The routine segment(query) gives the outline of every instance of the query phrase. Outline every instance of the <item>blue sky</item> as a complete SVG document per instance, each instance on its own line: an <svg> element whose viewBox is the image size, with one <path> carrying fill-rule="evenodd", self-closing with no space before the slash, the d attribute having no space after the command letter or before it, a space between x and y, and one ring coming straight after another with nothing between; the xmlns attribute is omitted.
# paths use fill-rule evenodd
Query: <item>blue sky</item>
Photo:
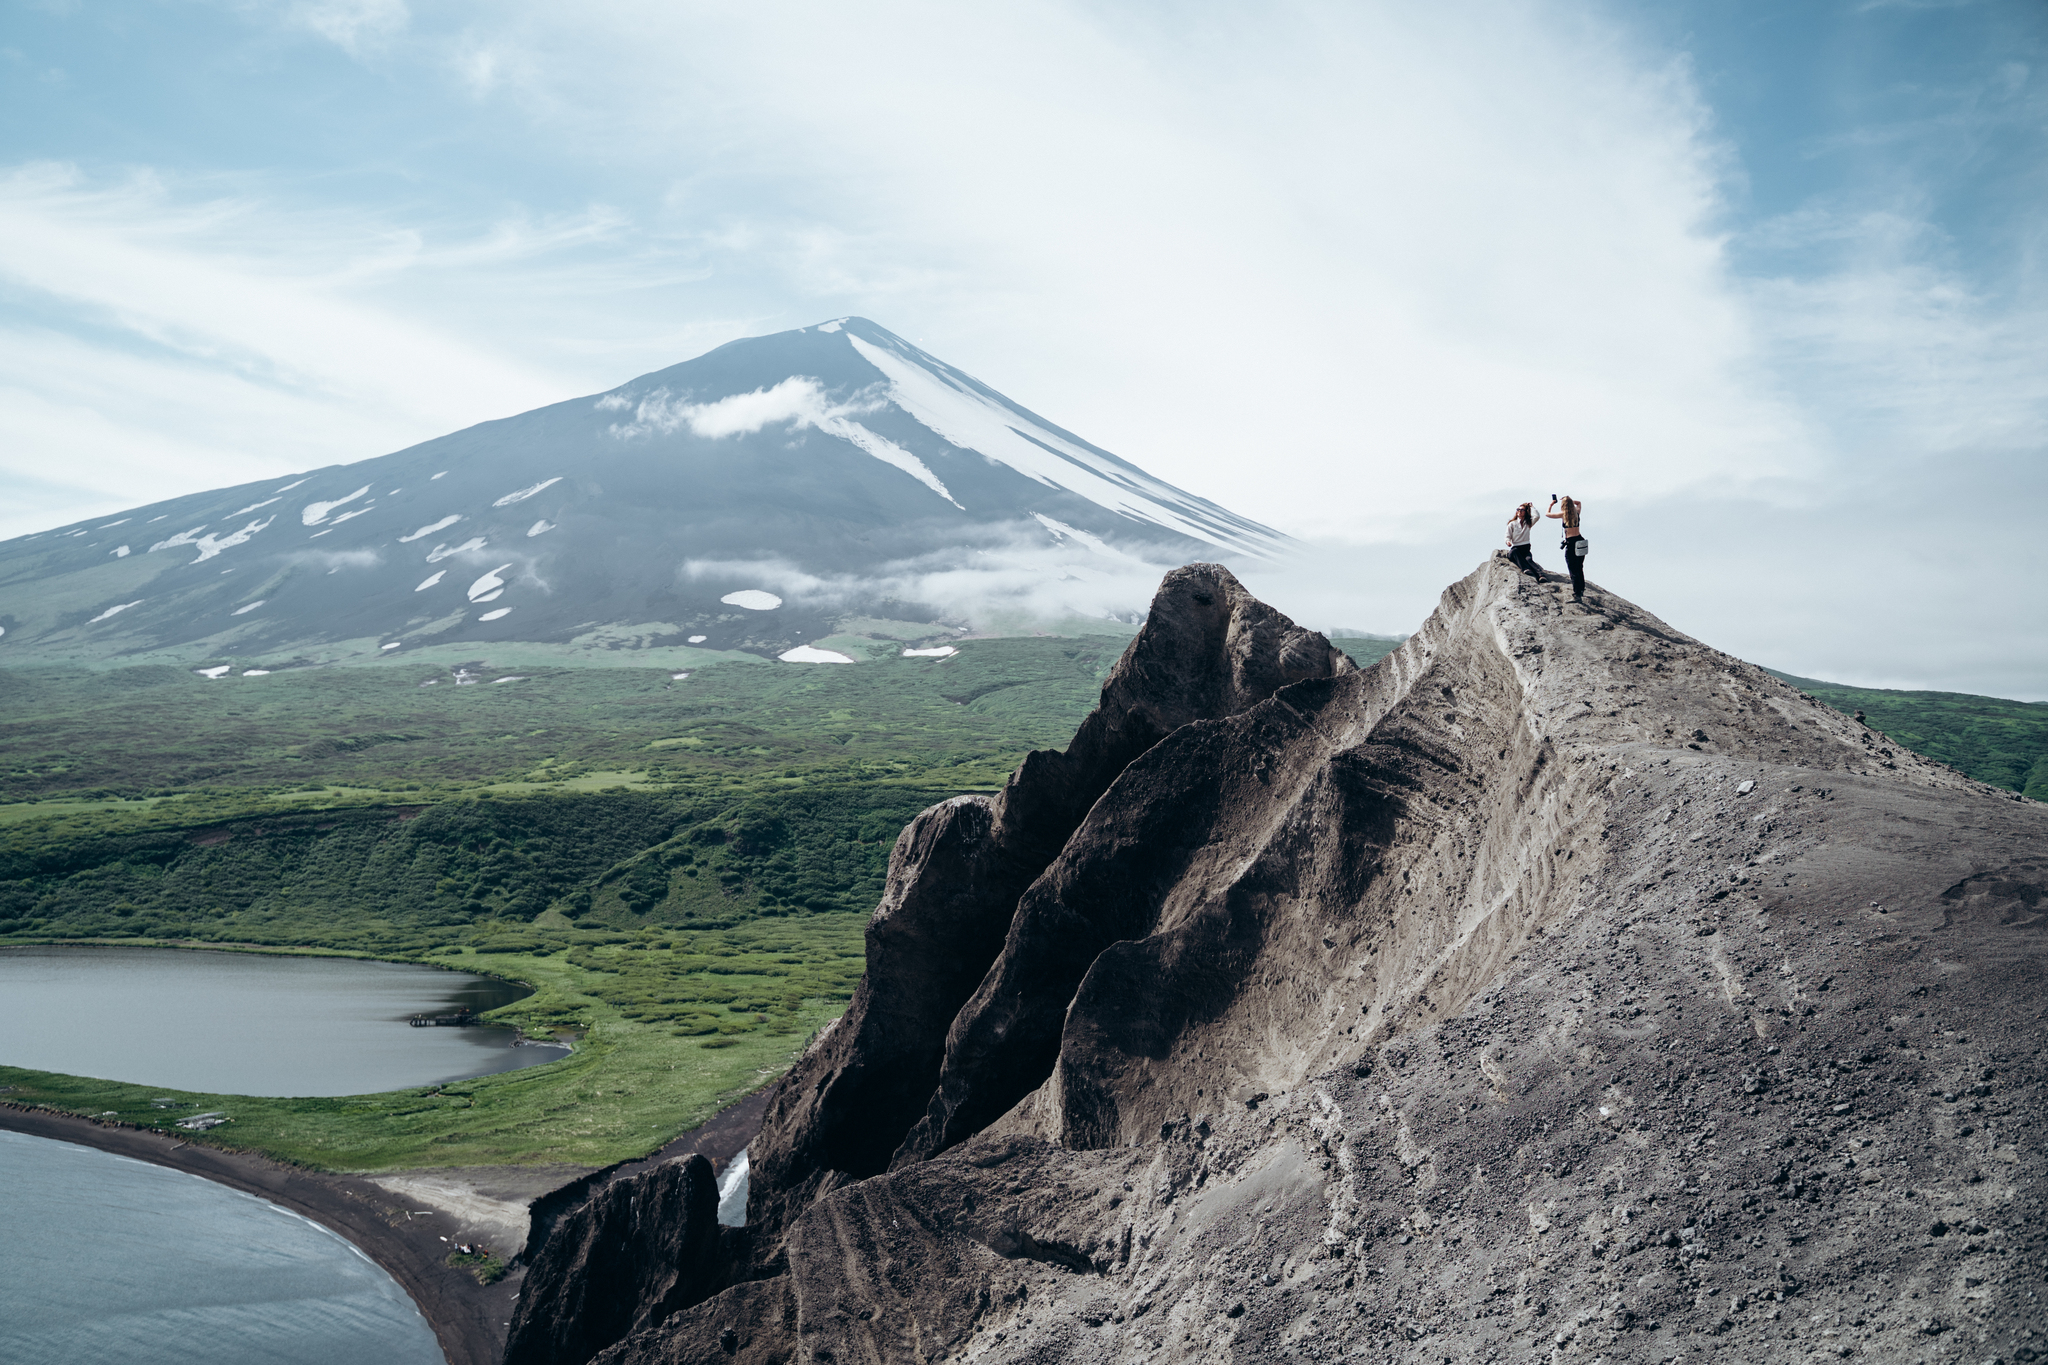
<svg viewBox="0 0 2048 1365"><path fill-rule="evenodd" d="M2048 224L2048 8L2036 0L1458 4L731 5L337 0L29 3L0 19L0 536L191 490L377 454L477 421L604 388L732 339L854 312L872 317L1103 446L1315 545L1308 566L1257 585L1311 623L1405 630L1494 542L1507 503L1568 488L1588 500L1594 576L1724 649L1812 676L2048 698L2048 577L2038 572L2048 349L2042 259Z"/></svg>

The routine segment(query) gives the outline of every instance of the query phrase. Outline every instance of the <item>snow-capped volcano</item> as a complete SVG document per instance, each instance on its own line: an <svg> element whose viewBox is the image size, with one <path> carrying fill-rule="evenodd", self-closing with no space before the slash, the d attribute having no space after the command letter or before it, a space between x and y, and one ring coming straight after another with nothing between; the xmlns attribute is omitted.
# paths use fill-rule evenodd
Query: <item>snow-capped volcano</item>
<svg viewBox="0 0 2048 1365"><path fill-rule="evenodd" d="M852 615L924 623L1110 614L1140 608L1161 566L1204 559L1270 558L1286 549L1284 536L1180 490L1013 403L994 390L865 319L850 318L738 342L607 391L454 433L380 458L177 499L0 544L0 658L247 655L373 640L372 649L509 640L680 645L778 654L815 640Z"/></svg>

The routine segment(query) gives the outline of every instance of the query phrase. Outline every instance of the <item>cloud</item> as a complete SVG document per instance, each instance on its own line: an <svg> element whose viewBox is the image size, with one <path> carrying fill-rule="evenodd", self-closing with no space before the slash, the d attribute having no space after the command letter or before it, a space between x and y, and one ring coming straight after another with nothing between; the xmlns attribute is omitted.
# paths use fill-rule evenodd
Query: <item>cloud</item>
<svg viewBox="0 0 2048 1365"><path fill-rule="evenodd" d="M1098 550L1030 524L982 526L977 542L899 559L859 577L816 573L780 556L739 559L690 559L678 570L681 578L771 589L794 606L830 612L887 599L927 609L941 618L991 629L1087 620L1129 622L1141 619L1162 577L1177 561L1147 559L1102 546Z"/></svg>
<svg viewBox="0 0 2048 1365"><path fill-rule="evenodd" d="M695 404L660 389L637 401L633 421L611 425L610 434L623 440L686 429L700 438L713 439L758 432L765 426L788 423L800 429L808 426L850 443L876 459L903 471L955 506L961 506L936 474L917 456L851 418L881 409L889 400L881 396L881 386L870 386L845 401L830 399L817 379L795 375L769 388L731 396L705 404ZM620 395L607 395L597 401L598 410L618 410L629 402Z"/></svg>
<svg viewBox="0 0 2048 1365"><path fill-rule="evenodd" d="M80 509L112 510L149 499L365 457L616 381L616 371L534 363L460 327L464 309L433 306L453 278L510 269L539 274L601 231L600 218L540 230L503 222L464 242L433 250L363 213L293 212L241 194L201 194L146 174L99 180L70 165L35 163L0 172L0 285L21 305L0 328L0 417L10 434L0 453L0 473L25 481L40 476L67 488ZM48 524L41 508L15 506L0 514L0 535ZM433 276L433 287L415 286L414 275Z"/></svg>
<svg viewBox="0 0 2048 1365"><path fill-rule="evenodd" d="M411 16L406 0L293 0L283 11L287 21L312 32L354 55L383 45L408 28Z"/></svg>
<svg viewBox="0 0 2048 1365"><path fill-rule="evenodd" d="M692 434L709 439L756 433L766 425L792 423L800 427L822 427L849 415L872 411L881 405L875 401L842 403L829 401L819 380L793 375L770 388L734 395L704 405L675 398L663 388L637 401L633 422L611 426L612 434L625 439L655 433L670 434L686 427ZM601 411L623 407L630 401L618 395L608 395L596 404Z"/></svg>
<svg viewBox="0 0 2048 1365"><path fill-rule="evenodd" d="M1743 122L1695 36L1652 37L1648 9L1563 0L1159 7L1041 3L728 6L454 0L445 5L337 4L260 11L359 59L282 64L283 80L306 82L320 121L285 130L302 164L227 176L245 143L212 142L197 122L172 129L214 177L22 166L0 181L0 286L32 305L0 328L0 424L19 530L197 487L367 455L656 370L731 339L858 311L1162 478L1329 549L1325 586L1291 579L1343 622L1402 631L1493 541L1506 504L1571 485L1594 500L1612 573L1621 523L1656 517L1644 579L1747 653L1798 643L1740 600L1804 619L1796 575L1820 571L1772 541L1721 554L1723 531L1687 509L1821 543L1868 511L1848 489L1899 500L1946 471L1941 495L1960 507L2024 501L2042 490L2042 215L2029 151L2044 97L2038 36L2021 17L1935 82L1917 51L1877 77L1841 56L1897 40L1911 6L1829 12L1829 68L1804 55L1744 68L1744 80L1841 94L1797 133ZM605 399L620 423L694 437L785 421L872 438L849 398L790 384L703 412L684 394ZM1761 138L1793 190L1758 223L1746 182ZM1974 567L1928 559L1915 564L1954 601L1985 593ZM2004 204L1996 230L1975 228L1945 204ZM2028 611L2048 605L2013 566ZM1875 92L1917 91L1873 114ZM1866 642L1867 676L1891 665Z"/></svg>

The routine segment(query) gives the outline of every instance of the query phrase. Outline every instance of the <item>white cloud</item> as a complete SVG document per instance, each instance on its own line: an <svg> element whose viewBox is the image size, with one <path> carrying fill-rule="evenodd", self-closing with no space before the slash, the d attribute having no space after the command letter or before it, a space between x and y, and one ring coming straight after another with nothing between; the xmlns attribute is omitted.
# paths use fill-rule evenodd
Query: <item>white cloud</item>
<svg viewBox="0 0 2048 1365"><path fill-rule="evenodd" d="M352 53L360 53L388 42L406 29L411 17L406 0L293 0L285 9L287 21L306 29Z"/></svg>
<svg viewBox="0 0 2048 1365"><path fill-rule="evenodd" d="M1157 7L882 0L854 10L809 0L771 8L462 0L411 15L396 1L291 5L266 10L343 47L450 136L463 176L516 149L458 220L419 206L320 208L306 182L114 180L41 164L0 177L0 284L36 301L38 321L0 324L0 475L28 491L0 536L169 494L382 452L480 420L603 389L731 339L854 312L873 317L1085 438L1237 511L1372 562L1380 577L1329 593L1344 623L1404 630L1449 578L1492 544L1505 503L1575 485L1608 517L1673 517L1647 545L1674 620L1695 608L1753 654L1785 638L1727 601L1783 600L1789 567L1722 555L1689 507L1822 540L1864 512L1842 490L1868 481L1892 497L1946 471L1957 504L2023 502L2038 489L2048 314L2024 269L2007 289L1971 282L1909 180L1883 205L1815 203L1758 229L1742 223L1740 155L1681 57L1631 36L1614 10L1567 0ZM608 396L603 409L703 437L782 422L872 436L848 403L794 381L698 411L686 395ZM1948 103L2029 130L2039 107L2015 54L2005 54L1981 96ZM1932 125L1853 130L1890 169L1951 147ZM1987 595L1974 566L1921 564L1950 602ZM490 106L471 131L417 91ZM1737 267L1773 249L1800 267L1749 279ZM2016 260L2040 255L2039 215L2014 235ZM414 160L394 179L435 184L435 166ZM1372 596L1377 616L1343 609L1342 591Z"/></svg>
<svg viewBox="0 0 2048 1365"><path fill-rule="evenodd" d="M695 404L660 389L637 402L633 421L610 426L611 434L624 440L688 428L692 434L709 440L754 433L769 425L791 424L799 429L810 427L853 444L867 454L906 473L955 506L960 506L943 482L919 457L851 418L879 409L885 400L867 389L844 401L830 399L817 379L794 375L769 388L731 396L705 404ZM595 404L602 411L625 406L619 395L607 395Z"/></svg>
<svg viewBox="0 0 2048 1365"><path fill-rule="evenodd" d="M460 335L449 312L428 318L416 302L391 306L374 296L412 268L453 273L552 250L509 234L468 261L422 265L423 252L364 263L359 251L387 244L372 222L313 213L289 214L245 197L200 197L147 176L102 183L66 166L38 162L0 173L0 284L35 302L47 325L0 324L0 419L10 436L0 447L0 474L61 479L81 509L112 510L154 498L381 453L490 416L505 415L597 386L496 351L490 341ZM0 513L0 535L34 528L37 509Z"/></svg>

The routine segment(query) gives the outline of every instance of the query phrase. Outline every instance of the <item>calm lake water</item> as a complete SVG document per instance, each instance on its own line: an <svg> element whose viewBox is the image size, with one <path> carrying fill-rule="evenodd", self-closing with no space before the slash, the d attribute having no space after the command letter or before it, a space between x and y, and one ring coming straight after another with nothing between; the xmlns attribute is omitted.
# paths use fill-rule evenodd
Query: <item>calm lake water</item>
<svg viewBox="0 0 2048 1365"><path fill-rule="evenodd" d="M405 1022L413 1014L444 1012L462 1005L479 1012L509 1003L530 992L502 981L411 964L146 948L0 948L0 1064L183 1090L261 1096L339 1096L435 1084L557 1060L566 1054L555 1047L515 1046L513 1030L500 1028L412 1028Z"/></svg>
<svg viewBox="0 0 2048 1365"><path fill-rule="evenodd" d="M200 1178L73 1144L0 1131L0 1190L4 1190L5 1235L0 1237L0 1357L13 1365L93 1365L103 1362L202 1361L215 1365L442 1365L443 1358L430 1328L399 1285L342 1237L276 1206Z"/></svg>

